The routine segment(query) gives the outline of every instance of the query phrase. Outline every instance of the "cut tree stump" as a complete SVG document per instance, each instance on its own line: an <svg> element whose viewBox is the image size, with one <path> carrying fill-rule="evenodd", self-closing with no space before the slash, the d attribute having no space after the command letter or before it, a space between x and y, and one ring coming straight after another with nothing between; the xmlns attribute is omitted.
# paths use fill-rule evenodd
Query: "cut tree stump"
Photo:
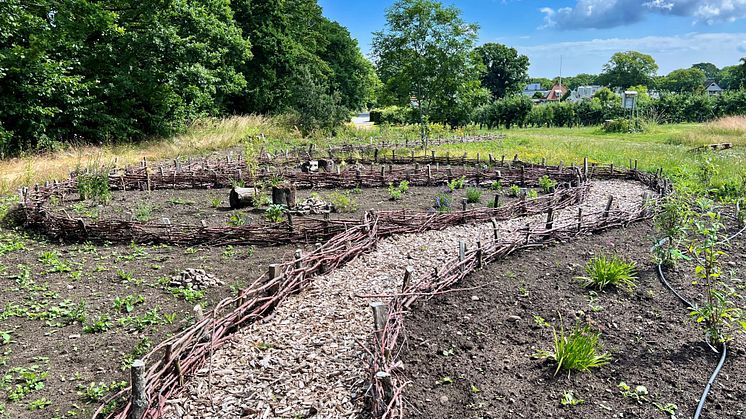
<svg viewBox="0 0 746 419"><path fill-rule="evenodd" d="M272 187L272 200L273 204L282 205L288 208L294 208L296 205L296 192L295 188L291 185Z"/></svg>
<svg viewBox="0 0 746 419"><path fill-rule="evenodd" d="M238 209L248 207L253 205L254 197L254 188L247 188L235 187L231 189L229 199L230 209Z"/></svg>

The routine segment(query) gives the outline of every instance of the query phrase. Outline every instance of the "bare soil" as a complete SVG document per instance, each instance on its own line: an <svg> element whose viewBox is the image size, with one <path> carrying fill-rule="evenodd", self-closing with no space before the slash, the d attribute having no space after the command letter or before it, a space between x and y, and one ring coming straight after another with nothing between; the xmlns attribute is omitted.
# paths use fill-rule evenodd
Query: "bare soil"
<svg viewBox="0 0 746 419"><path fill-rule="evenodd" d="M692 417L702 391L719 358L704 342L703 334L689 317L681 303L661 285L651 262L652 227L646 223L624 228L539 250L516 254L468 277L458 288L480 287L469 291L448 293L416 306L406 320L407 344L401 356L407 378L412 381L405 393L408 417L436 419L443 418L661 418L670 417L655 405L676 404L678 417ZM602 333L601 342L614 359L610 364L584 373L555 373L555 364L531 357L540 349L552 350L552 328L539 322L537 315L553 326L571 328L576 322L587 323ZM746 353L741 335L732 343L728 360L708 399L703 418L742 418L746 413ZM618 254L638 264L638 287L631 293L621 290L592 293L581 287L575 277L583 274L583 266L590 257L606 253ZM735 242L724 261L730 272L729 279L742 290L746 257L746 240L742 237ZM697 298L691 284L692 266L682 266L672 281L676 287ZM632 388L645 385L649 393L640 401L624 396L618 386L623 381ZM563 406L560 401L568 390L584 402L574 406Z"/></svg>

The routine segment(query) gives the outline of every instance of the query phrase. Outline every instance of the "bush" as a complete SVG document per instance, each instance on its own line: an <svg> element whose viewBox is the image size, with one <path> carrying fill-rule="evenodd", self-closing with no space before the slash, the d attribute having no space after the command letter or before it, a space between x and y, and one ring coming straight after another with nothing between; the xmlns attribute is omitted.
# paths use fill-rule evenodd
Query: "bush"
<svg viewBox="0 0 746 419"><path fill-rule="evenodd" d="M607 257L605 256L597 256L588 261L585 267L586 276L576 277L583 282L585 287L595 287L600 290L605 288L610 285L619 286L624 286L630 290L635 289L637 277L635 275L636 266L634 262L628 262L616 256Z"/></svg>
<svg viewBox="0 0 746 419"><path fill-rule="evenodd" d="M562 369L570 371L585 371L608 364L611 360L611 355L608 353L603 353L599 343L600 333L594 332L587 326L576 326L570 334L567 336L563 326L558 333L556 329L553 329L554 343L554 352L544 351L538 351L537 356L541 358L554 360L557 364L555 375Z"/></svg>
<svg viewBox="0 0 746 419"><path fill-rule="evenodd" d="M557 185L557 181L553 180L549 176L545 175L540 178L539 178L538 182L540 186L545 193L549 193L552 192Z"/></svg>
<svg viewBox="0 0 746 419"><path fill-rule="evenodd" d="M450 212L451 206L451 198L448 194L440 193L435 196L433 208L434 208L439 212L443 213Z"/></svg>
<svg viewBox="0 0 746 419"><path fill-rule="evenodd" d="M76 178L77 188L81 200L94 199L101 203L107 203L111 198L111 194L108 174L108 170L101 167L78 174Z"/></svg>
<svg viewBox="0 0 746 419"><path fill-rule="evenodd" d="M477 188L469 188L466 190L466 194L467 202L470 203L477 203L481 201L482 191Z"/></svg>
<svg viewBox="0 0 746 419"><path fill-rule="evenodd" d="M603 131L607 133L629 133L642 132L646 131L647 123L640 118L618 118L606 122L603 127Z"/></svg>
<svg viewBox="0 0 746 419"><path fill-rule="evenodd" d="M357 211L358 207L357 201L351 196L350 192L341 193L337 192L333 192L329 197L329 201L334 207L335 211L345 213L349 213Z"/></svg>
<svg viewBox="0 0 746 419"><path fill-rule="evenodd" d="M417 123L417 114L412 107L388 106L389 107L377 108L370 111L370 121L376 124L380 124L401 125Z"/></svg>

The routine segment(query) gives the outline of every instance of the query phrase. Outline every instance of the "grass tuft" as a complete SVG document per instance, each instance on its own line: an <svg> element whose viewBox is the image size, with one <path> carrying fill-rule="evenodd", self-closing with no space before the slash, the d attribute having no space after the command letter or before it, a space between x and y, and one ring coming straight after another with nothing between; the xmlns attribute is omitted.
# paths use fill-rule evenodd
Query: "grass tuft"
<svg viewBox="0 0 746 419"><path fill-rule="evenodd" d="M589 325L577 326L567 335L564 327L561 327L559 332L553 328L554 344L554 352L540 351L535 355L541 358L554 360L557 364L554 375L557 375L561 369L569 371L587 371L592 368L596 368L608 364L612 359L609 353L603 352L599 343L600 333L592 331Z"/></svg>
<svg viewBox="0 0 746 419"><path fill-rule="evenodd" d="M594 287L601 290L611 285L619 287L623 286L630 290L634 289L636 285L636 264L633 262L628 262L616 256L608 256L600 255L589 260L585 267L586 276L576 277L583 282L585 287Z"/></svg>

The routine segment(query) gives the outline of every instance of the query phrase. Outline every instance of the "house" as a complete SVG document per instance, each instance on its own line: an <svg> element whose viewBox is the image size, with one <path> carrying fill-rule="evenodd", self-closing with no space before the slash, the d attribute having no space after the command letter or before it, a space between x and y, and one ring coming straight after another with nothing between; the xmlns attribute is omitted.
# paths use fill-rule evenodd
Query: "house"
<svg viewBox="0 0 746 419"><path fill-rule="evenodd" d="M522 92L523 95L528 97L533 98L539 93L542 97L546 97L548 90L542 89L541 84L539 83L531 83L526 86Z"/></svg>
<svg viewBox="0 0 746 419"><path fill-rule="evenodd" d="M559 84L555 84L549 91L545 99L547 101L560 101L563 97L568 91L567 87Z"/></svg>
<svg viewBox="0 0 746 419"><path fill-rule="evenodd" d="M593 97L596 92L602 88L602 86L596 85L591 85L589 86L581 86L577 87L575 96L580 99L589 99Z"/></svg>
<svg viewBox="0 0 746 419"><path fill-rule="evenodd" d="M714 80L709 80L704 83L705 92L710 96L719 95L723 90Z"/></svg>

